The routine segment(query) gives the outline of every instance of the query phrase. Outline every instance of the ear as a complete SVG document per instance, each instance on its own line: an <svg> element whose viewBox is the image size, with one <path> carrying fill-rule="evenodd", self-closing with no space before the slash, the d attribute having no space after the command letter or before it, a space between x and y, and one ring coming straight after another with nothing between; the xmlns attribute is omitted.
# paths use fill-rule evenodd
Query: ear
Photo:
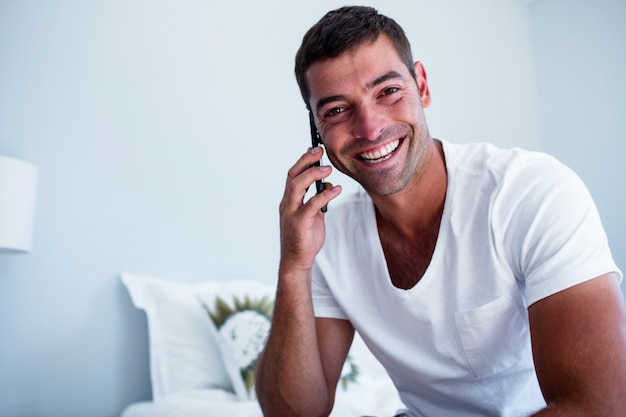
<svg viewBox="0 0 626 417"><path fill-rule="evenodd" d="M416 75L416 79L418 84L422 106L424 108L428 107L431 103L431 98L427 81L427 76L426 71L423 65L420 61L416 61L414 65Z"/></svg>

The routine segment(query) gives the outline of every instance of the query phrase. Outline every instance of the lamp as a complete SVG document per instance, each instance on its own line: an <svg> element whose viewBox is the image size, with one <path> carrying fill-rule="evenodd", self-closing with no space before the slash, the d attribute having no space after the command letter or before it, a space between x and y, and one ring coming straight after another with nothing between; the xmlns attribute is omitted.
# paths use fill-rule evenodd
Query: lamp
<svg viewBox="0 0 626 417"><path fill-rule="evenodd" d="M12 158L0 156L0 253L12 253L29 252L31 249L38 175L37 167L27 162Z"/></svg>

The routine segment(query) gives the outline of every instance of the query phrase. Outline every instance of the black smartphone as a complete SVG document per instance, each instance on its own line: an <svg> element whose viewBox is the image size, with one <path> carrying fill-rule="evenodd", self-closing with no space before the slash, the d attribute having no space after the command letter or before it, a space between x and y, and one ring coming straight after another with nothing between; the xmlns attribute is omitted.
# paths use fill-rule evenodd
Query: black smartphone
<svg viewBox="0 0 626 417"><path fill-rule="evenodd" d="M314 122L314 118L312 112L309 112L310 130L311 135L312 147L318 146L322 143L321 138L317 129ZM316 191L319 195L324 189L324 184L322 180L316 180ZM327 207L326 205L321 208L322 212L327 212ZM312 166L320 166L320 162L318 161Z"/></svg>

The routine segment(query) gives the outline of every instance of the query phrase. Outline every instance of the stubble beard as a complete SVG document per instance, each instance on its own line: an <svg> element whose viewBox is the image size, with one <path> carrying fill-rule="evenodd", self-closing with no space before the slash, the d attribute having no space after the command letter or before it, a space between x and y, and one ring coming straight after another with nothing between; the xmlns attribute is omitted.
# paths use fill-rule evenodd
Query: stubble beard
<svg viewBox="0 0 626 417"><path fill-rule="evenodd" d="M383 197L395 194L405 189L409 184L414 183L419 180L427 153L426 150L428 146L426 142L428 136L427 132L420 132L419 137L416 137L412 129L408 129L402 146L410 146L406 151L406 160L400 172L392 167L385 169L380 169L370 173L357 169L351 170L339 164L329 154L329 159L338 170L355 180L371 195L379 196Z"/></svg>

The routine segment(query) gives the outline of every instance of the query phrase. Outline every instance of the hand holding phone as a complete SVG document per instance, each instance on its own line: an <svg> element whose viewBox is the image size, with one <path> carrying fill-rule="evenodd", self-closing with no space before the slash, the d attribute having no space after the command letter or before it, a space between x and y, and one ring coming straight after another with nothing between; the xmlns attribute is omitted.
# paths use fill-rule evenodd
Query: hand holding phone
<svg viewBox="0 0 626 417"><path fill-rule="evenodd" d="M309 112L310 130L311 135L312 147L316 147L322 144L320 135L316 127L314 122L314 118L312 112ZM324 189L324 184L322 180L316 180L316 191L319 195ZM322 213L327 211L327 207L326 205L321 208ZM318 161L313 164L313 166L320 166L320 162Z"/></svg>

